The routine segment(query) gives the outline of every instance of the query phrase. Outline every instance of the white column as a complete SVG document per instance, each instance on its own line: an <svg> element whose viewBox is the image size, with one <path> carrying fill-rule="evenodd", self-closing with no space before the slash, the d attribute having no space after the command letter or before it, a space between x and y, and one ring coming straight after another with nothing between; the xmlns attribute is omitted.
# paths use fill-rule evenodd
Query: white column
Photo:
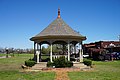
<svg viewBox="0 0 120 80"><path fill-rule="evenodd" d="M53 62L52 59L52 42L51 44L51 48L50 57L50 61Z"/></svg>
<svg viewBox="0 0 120 80"><path fill-rule="evenodd" d="M83 62L83 53L82 46L82 42L79 43L80 53L79 54L80 62Z"/></svg>
<svg viewBox="0 0 120 80"><path fill-rule="evenodd" d="M36 51L37 57L37 63L39 63L39 51Z"/></svg>
<svg viewBox="0 0 120 80"><path fill-rule="evenodd" d="M39 49L39 44L37 42L37 52Z"/></svg>
<svg viewBox="0 0 120 80"><path fill-rule="evenodd" d="M68 41L68 61L70 61L70 45Z"/></svg>
<svg viewBox="0 0 120 80"><path fill-rule="evenodd" d="M40 48L39 52L40 50L40 56L39 54L40 58L40 62L41 60L41 44L39 44Z"/></svg>
<svg viewBox="0 0 120 80"><path fill-rule="evenodd" d="M83 62L83 49L81 49L81 62Z"/></svg>
<svg viewBox="0 0 120 80"><path fill-rule="evenodd" d="M34 57L35 59L36 49L36 43L34 41Z"/></svg>

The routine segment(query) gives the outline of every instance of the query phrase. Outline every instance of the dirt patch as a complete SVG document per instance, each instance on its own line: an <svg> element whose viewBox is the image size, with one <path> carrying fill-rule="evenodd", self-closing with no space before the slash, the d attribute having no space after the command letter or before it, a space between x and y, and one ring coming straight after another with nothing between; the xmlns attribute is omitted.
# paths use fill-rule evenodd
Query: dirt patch
<svg viewBox="0 0 120 80"><path fill-rule="evenodd" d="M93 69L89 68L83 68L85 69L76 68L44 68L41 70L36 70L28 69L25 71L37 71L50 72L55 72L56 73L55 80L70 80L67 73L69 72L76 71L91 71Z"/></svg>
<svg viewBox="0 0 120 80"><path fill-rule="evenodd" d="M47 68L42 70L46 72L46 71L50 72L49 71L51 72L52 71L56 73L55 80L70 80L67 74L67 72L74 71L80 71L80 68Z"/></svg>

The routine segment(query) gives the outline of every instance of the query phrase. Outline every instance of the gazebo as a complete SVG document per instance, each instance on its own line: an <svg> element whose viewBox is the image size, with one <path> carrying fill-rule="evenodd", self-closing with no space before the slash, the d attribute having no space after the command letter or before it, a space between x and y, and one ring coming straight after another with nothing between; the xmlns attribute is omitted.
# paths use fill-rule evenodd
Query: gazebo
<svg viewBox="0 0 120 80"><path fill-rule="evenodd" d="M55 44L59 44L63 45L63 48L66 44L67 48L67 51L64 55L64 52L62 56L65 56L69 62L70 60L71 54L73 54L73 52L76 53L76 44L80 43L79 44L79 57L78 55L77 59L80 59L76 61L83 62L83 57L82 42L84 40L86 40L86 37L73 30L70 26L66 24L60 16L60 9L58 9L58 14L57 19L55 19L52 23L48 25L45 29L35 36L29 39L32 41L34 41L34 60L35 58L38 64L41 60L41 54L42 56L41 49L41 45L44 44L48 44L50 47L50 61L53 62L53 58L56 58L60 56L61 55L53 55L53 45ZM72 51L74 52L69 51L71 50L70 47L71 46L72 46L74 50Z"/></svg>

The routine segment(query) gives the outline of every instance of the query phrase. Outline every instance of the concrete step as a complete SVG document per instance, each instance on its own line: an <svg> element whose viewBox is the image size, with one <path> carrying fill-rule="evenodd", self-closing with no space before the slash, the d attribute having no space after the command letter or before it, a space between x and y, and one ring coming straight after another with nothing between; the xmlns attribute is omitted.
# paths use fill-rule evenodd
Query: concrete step
<svg viewBox="0 0 120 80"><path fill-rule="evenodd" d="M42 69L47 67L47 62L41 62L36 64L31 68L34 70L42 70ZM73 62L73 67L82 69L87 68L89 67L83 64L84 63L77 62Z"/></svg>
<svg viewBox="0 0 120 80"><path fill-rule="evenodd" d="M35 70L40 70L47 67L47 62L41 62L36 64L31 68Z"/></svg>
<svg viewBox="0 0 120 80"><path fill-rule="evenodd" d="M84 63L73 63L73 67L80 68L86 68L88 66L84 65Z"/></svg>

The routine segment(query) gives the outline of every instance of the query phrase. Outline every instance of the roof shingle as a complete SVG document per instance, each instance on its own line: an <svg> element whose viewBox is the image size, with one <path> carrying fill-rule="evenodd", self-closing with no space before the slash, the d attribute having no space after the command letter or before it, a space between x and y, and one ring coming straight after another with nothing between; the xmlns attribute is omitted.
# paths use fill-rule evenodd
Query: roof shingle
<svg viewBox="0 0 120 80"><path fill-rule="evenodd" d="M53 21L50 25L47 25L49 26L45 28L45 29L35 36L35 37L46 36L77 36L81 37L79 36L84 37L82 35L76 32L63 21L62 18L57 18L57 19Z"/></svg>
<svg viewBox="0 0 120 80"><path fill-rule="evenodd" d="M35 40L46 38L48 38L52 39L53 37L56 38L65 38L69 39L74 38L82 40L85 40L86 38L87 37L83 36L77 32L73 30L70 26L65 23L60 16L60 9L58 9L58 15L57 19L56 19L42 31L38 34L30 39L30 40L34 41Z"/></svg>

